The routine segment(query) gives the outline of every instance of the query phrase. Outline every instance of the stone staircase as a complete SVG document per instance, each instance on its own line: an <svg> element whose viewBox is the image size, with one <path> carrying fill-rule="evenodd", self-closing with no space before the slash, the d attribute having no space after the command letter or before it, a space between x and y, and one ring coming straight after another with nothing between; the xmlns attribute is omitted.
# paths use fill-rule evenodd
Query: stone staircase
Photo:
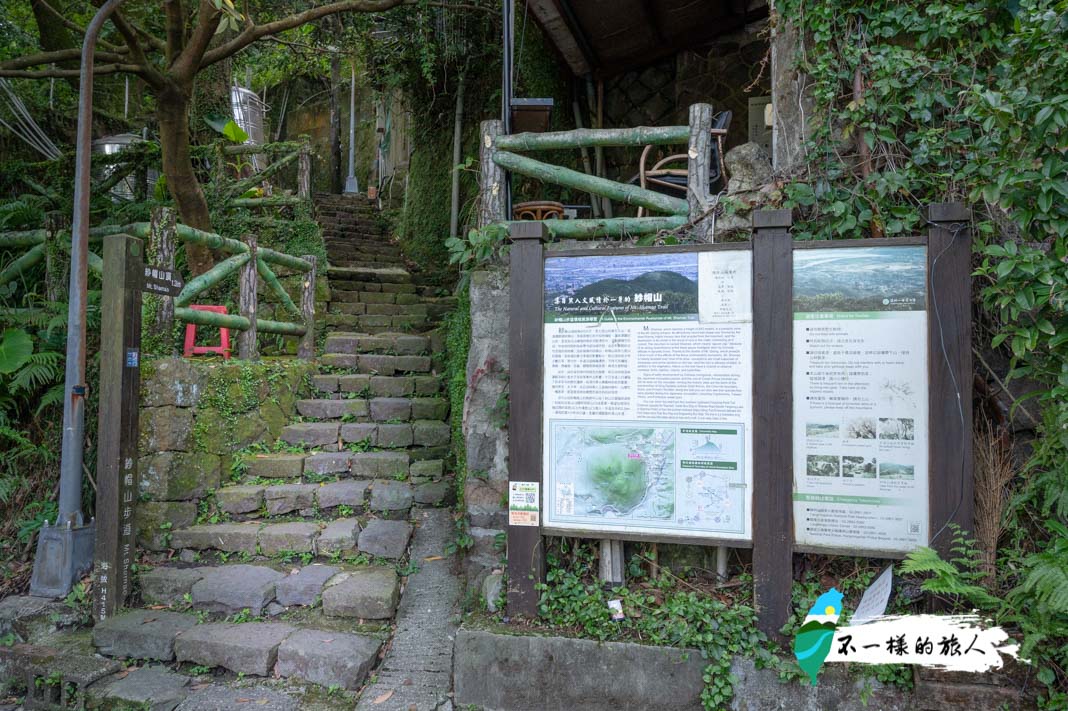
<svg viewBox="0 0 1068 711"><path fill-rule="evenodd" d="M459 596L454 561L445 551L451 536L453 482L445 466L450 441L449 406L438 371L442 342L434 328L453 305L453 298L415 282L373 208L357 197L320 196L318 206L328 251L330 294L319 373L313 376L314 397L297 402L298 421L288 424L273 451L246 455L202 508L197 524L170 531L169 547L175 555L137 576L143 606L94 626L92 643L107 657L154 661L123 677L96 684L101 696L168 709L232 708L221 701L245 698L261 708L305 708L306 702L289 682L356 691L372 680L375 699L362 695L358 706L386 710L448 707L451 682L451 639ZM353 708L355 697L332 698L328 707ZM235 682L258 695L232 695ZM388 649L423 650L411 659ZM164 688L177 702L157 704ZM401 601L410 589L415 597L410 605ZM380 666L385 676L370 676Z"/></svg>

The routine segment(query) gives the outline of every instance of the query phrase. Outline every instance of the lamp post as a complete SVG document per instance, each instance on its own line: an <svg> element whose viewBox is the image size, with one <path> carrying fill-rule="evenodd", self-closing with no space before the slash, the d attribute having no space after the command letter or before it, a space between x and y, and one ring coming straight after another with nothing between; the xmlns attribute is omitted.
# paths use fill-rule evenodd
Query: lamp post
<svg viewBox="0 0 1068 711"><path fill-rule="evenodd" d="M91 141L95 44L104 23L125 0L106 0L86 28L81 57L77 130L68 315L59 504L59 514L53 525L45 524L40 530L31 585L31 594L46 597L63 597L68 594L75 580L88 571L92 563L95 523L84 524L81 495L84 452L86 311L91 155Z"/></svg>
<svg viewBox="0 0 1068 711"><path fill-rule="evenodd" d="M355 139L356 117L356 81L355 62L353 62L351 68L350 95L349 137L348 158L348 174L345 185L344 193L359 193L358 182L355 175Z"/></svg>

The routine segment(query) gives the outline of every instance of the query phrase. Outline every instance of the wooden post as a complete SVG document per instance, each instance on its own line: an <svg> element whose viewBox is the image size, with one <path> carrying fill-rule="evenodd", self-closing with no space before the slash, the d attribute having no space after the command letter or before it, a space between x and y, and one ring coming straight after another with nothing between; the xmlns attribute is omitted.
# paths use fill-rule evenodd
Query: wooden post
<svg viewBox="0 0 1068 711"><path fill-rule="evenodd" d="M689 207L689 218L693 225L693 236L699 242L710 242L714 240L712 219L702 219L710 204L709 187L712 135L712 107L708 104L694 104L689 107L689 139L687 168L688 176L687 200Z"/></svg>
<svg viewBox="0 0 1068 711"><path fill-rule="evenodd" d="M509 482L538 482L540 490L542 479L542 439L543 277L543 244L549 235L543 222L530 221L511 224L510 235L513 244L510 254L510 331L509 344L510 372L509 463L508 472ZM537 617L538 611L538 595L535 586L542 581L544 573L544 550L539 526L517 526L509 524L507 531L508 576L507 607L509 616Z"/></svg>
<svg viewBox="0 0 1068 711"><path fill-rule="evenodd" d="M246 234L245 241L249 250L249 259L241 268L239 276L239 313L249 320L249 328L238 333L238 357L243 360L253 360L258 356L257 341L257 313L258 305L257 282L257 239L255 234Z"/></svg>
<svg viewBox="0 0 1068 711"><path fill-rule="evenodd" d="M624 552L622 540L608 539L600 539L599 578L602 582L614 587L622 585L624 581Z"/></svg>
<svg viewBox="0 0 1068 711"><path fill-rule="evenodd" d="M298 164L298 189L297 193L299 197L305 200L310 200L311 196L311 151L310 144L306 136L304 137L299 151Z"/></svg>
<svg viewBox="0 0 1068 711"><path fill-rule="evenodd" d="M306 330L298 347L298 357L307 360L313 359L315 355L315 297L317 273L317 257L313 255L305 255L301 257L312 265L310 270L304 274L302 282L301 310Z"/></svg>
<svg viewBox="0 0 1068 711"><path fill-rule="evenodd" d="M61 232L69 227L65 215L59 212L50 212L45 215L45 284L46 298L51 302L67 301L66 288L69 264L69 254L64 253L62 243Z"/></svg>
<svg viewBox="0 0 1068 711"><path fill-rule="evenodd" d="M754 213L753 255L753 381L753 480L758 483L753 492L753 559L754 594L759 628L770 637L778 638L780 630L790 615L792 577L793 521L792 513L793 467L792 421L793 417L792 365L793 341L792 276L793 272L792 241L789 229L792 223L790 210L763 210Z"/></svg>
<svg viewBox="0 0 1068 711"><path fill-rule="evenodd" d="M177 233L176 214L172 208L163 207L154 209L151 216L148 255L151 264L170 270L174 268ZM173 337L174 305L174 297L161 295L148 297L156 302L157 306L151 326L151 332L165 343L169 343L172 355L176 354L176 345Z"/></svg>
<svg viewBox="0 0 1068 711"><path fill-rule="evenodd" d="M130 566L134 557L134 509L137 498L138 420L140 377L141 289L143 277L143 241L128 235L115 235L105 239L100 359L100 384L98 442L94 602L93 615L97 620L106 619L125 603L131 589Z"/></svg>
<svg viewBox="0 0 1068 711"><path fill-rule="evenodd" d="M974 531L974 493L972 437L971 279L970 209L959 203L930 204L926 210L926 218L930 223L927 252L928 298L928 322L929 465L930 544L945 558L950 557L953 534L947 524L954 523L970 533Z"/></svg>
<svg viewBox="0 0 1068 711"><path fill-rule="evenodd" d="M494 143L498 135L503 133L502 121L496 120L487 120L480 123L480 171L478 220L477 224L480 228L506 219L504 170L493 161Z"/></svg>

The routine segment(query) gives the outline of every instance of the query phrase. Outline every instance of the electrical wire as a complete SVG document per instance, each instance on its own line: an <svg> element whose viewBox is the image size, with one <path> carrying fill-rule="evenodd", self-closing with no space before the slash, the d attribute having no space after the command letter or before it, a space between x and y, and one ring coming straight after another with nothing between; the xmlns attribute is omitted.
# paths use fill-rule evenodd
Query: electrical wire
<svg viewBox="0 0 1068 711"><path fill-rule="evenodd" d="M948 353L937 296L937 290L931 289L931 299L939 335L941 352L947 368L956 397L958 413L961 427L962 458L961 456L959 495L955 507L942 526L929 540L929 545L933 545L954 520L963 504L966 472L965 465L966 458L965 447L967 443L967 425L964 415L961 389ZM938 224L927 220L929 226L948 230L951 234L950 240L931 262L930 284L936 283L936 271L939 260L954 244L959 235L968 227L967 223Z"/></svg>

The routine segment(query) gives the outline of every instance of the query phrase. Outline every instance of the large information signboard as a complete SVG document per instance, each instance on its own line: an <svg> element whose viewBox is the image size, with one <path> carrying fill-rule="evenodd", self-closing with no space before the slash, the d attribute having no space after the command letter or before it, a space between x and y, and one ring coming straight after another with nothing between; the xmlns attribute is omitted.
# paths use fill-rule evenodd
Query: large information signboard
<svg viewBox="0 0 1068 711"><path fill-rule="evenodd" d="M545 260L544 307L543 507L546 531L593 532L632 537L746 541L751 539L752 459L752 259L747 248L624 255L550 257Z"/></svg>
<svg viewBox="0 0 1068 711"><path fill-rule="evenodd" d="M905 553L929 542L926 246L893 246L795 249L793 256L794 521L796 545L813 549Z"/></svg>

